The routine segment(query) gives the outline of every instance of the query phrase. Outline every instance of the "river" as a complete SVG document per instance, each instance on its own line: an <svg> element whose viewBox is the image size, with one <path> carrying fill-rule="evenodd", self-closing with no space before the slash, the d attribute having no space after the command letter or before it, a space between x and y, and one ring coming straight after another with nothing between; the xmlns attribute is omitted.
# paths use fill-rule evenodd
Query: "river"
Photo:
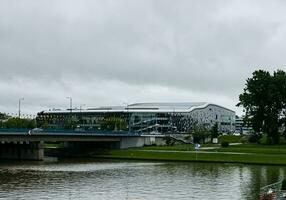
<svg viewBox="0 0 286 200"><path fill-rule="evenodd" d="M68 199L125 200L155 200L178 199L200 199L198 200L211 199L226 200L257 199L260 187L278 180L279 176L284 176L286 171L286 167L274 166L249 165L231 164L201 163L154 162L130 161L116 160L76 159L60 160L60 161L49 159L42 162L24 162L12 161L0 163L0 199Z"/></svg>

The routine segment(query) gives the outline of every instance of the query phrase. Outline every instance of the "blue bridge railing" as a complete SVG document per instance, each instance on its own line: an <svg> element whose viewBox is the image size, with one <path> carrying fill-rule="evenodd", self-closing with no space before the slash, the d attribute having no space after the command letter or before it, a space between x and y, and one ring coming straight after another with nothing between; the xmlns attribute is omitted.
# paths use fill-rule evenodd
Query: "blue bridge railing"
<svg viewBox="0 0 286 200"><path fill-rule="evenodd" d="M140 133L136 132L116 130L99 130L91 129L93 130L75 129L44 129L36 128L32 129L24 128L0 128L0 133L28 133L28 132L32 134L34 133L55 134L88 134L107 135L141 135Z"/></svg>

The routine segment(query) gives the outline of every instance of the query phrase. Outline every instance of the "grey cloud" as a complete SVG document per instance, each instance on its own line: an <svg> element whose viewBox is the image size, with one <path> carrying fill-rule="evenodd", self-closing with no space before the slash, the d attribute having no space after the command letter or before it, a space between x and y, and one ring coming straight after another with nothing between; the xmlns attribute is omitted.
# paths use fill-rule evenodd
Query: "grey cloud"
<svg viewBox="0 0 286 200"><path fill-rule="evenodd" d="M201 95L207 101L212 101L220 95L222 102L234 106L237 102L237 96L242 90L245 80L257 68L272 70L279 68L285 69L285 58L283 54L285 50L286 16L284 12L286 5L283 1L182 1L90 1L35 1L29 0L20 2L7 0L0 3L0 92L8 94L0 99L3 110L7 107L13 107L9 102L22 96L26 96L31 99L30 104L32 110L33 104L38 104L38 108L48 106L62 106L66 103L64 99L66 95L82 96L80 100L99 105L106 102L115 103L124 99L136 100L140 99L153 100L152 92L148 91L141 93L135 92L141 89L154 87L158 97L154 100L164 100L169 94L169 99L174 99L169 92L179 93L183 99ZM164 93L159 88L173 88L168 92Z"/></svg>

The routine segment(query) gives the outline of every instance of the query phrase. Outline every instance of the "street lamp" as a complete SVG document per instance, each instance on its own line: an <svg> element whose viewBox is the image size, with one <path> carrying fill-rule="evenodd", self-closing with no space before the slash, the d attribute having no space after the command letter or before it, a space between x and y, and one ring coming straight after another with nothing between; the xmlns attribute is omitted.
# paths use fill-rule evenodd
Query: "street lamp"
<svg viewBox="0 0 286 200"><path fill-rule="evenodd" d="M131 117L129 113L129 104L126 102L122 103L127 106L126 107L125 109L127 110L127 115L128 127L128 131L130 134L131 128Z"/></svg>
<svg viewBox="0 0 286 200"><path fill-rule="evenodd" d="M72 112L72 97L67 97L65 98L69 99L70 107L70 112Z"/></svg>
<svg viewBox="0 0 286 200"><path fill-rule="evenodd" d="M80 104L80 113L82 111L82 107L87 105L85 104Z"/></svg>
<svg viewBox="0 0 286 200"><path fill-rule="evenodd" d="M20 98L18 103L19 107L18 117L20 118L21 116L21 101L25 100L23 99L25 98Z"/></svg>
<svg viewBox="0 0 286 200"><path fill-rule="evenodd" d="M83 124L82 110L82 107L87 105L85 104L80 104L80 123Z"/></svg>

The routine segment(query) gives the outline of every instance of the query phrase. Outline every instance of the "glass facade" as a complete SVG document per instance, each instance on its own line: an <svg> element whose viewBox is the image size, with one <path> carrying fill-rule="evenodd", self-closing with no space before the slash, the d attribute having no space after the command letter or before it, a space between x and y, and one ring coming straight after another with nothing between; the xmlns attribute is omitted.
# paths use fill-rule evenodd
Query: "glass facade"
<svg viewBox="0 0 286 200"><path fill-rule="evenodd" d="M194 109L188 112L177 111L174 109L163 111L158 108L139 108L123 108L115 110L111 109L94 110L50 111L44 111L37 114L37 126L42 128L59 129L73 129L85 131L89 130L94 131L98 130L103 131L126 131L134 133L166 133L173 132L184 133L192 131L193 127L196 125L201 125L208 129L209 129L216 123L217 123L221 132L230 132L234 131L235 118L234 120L235 113L233 111L214 105L208 105L203 108Z"/></svg>

